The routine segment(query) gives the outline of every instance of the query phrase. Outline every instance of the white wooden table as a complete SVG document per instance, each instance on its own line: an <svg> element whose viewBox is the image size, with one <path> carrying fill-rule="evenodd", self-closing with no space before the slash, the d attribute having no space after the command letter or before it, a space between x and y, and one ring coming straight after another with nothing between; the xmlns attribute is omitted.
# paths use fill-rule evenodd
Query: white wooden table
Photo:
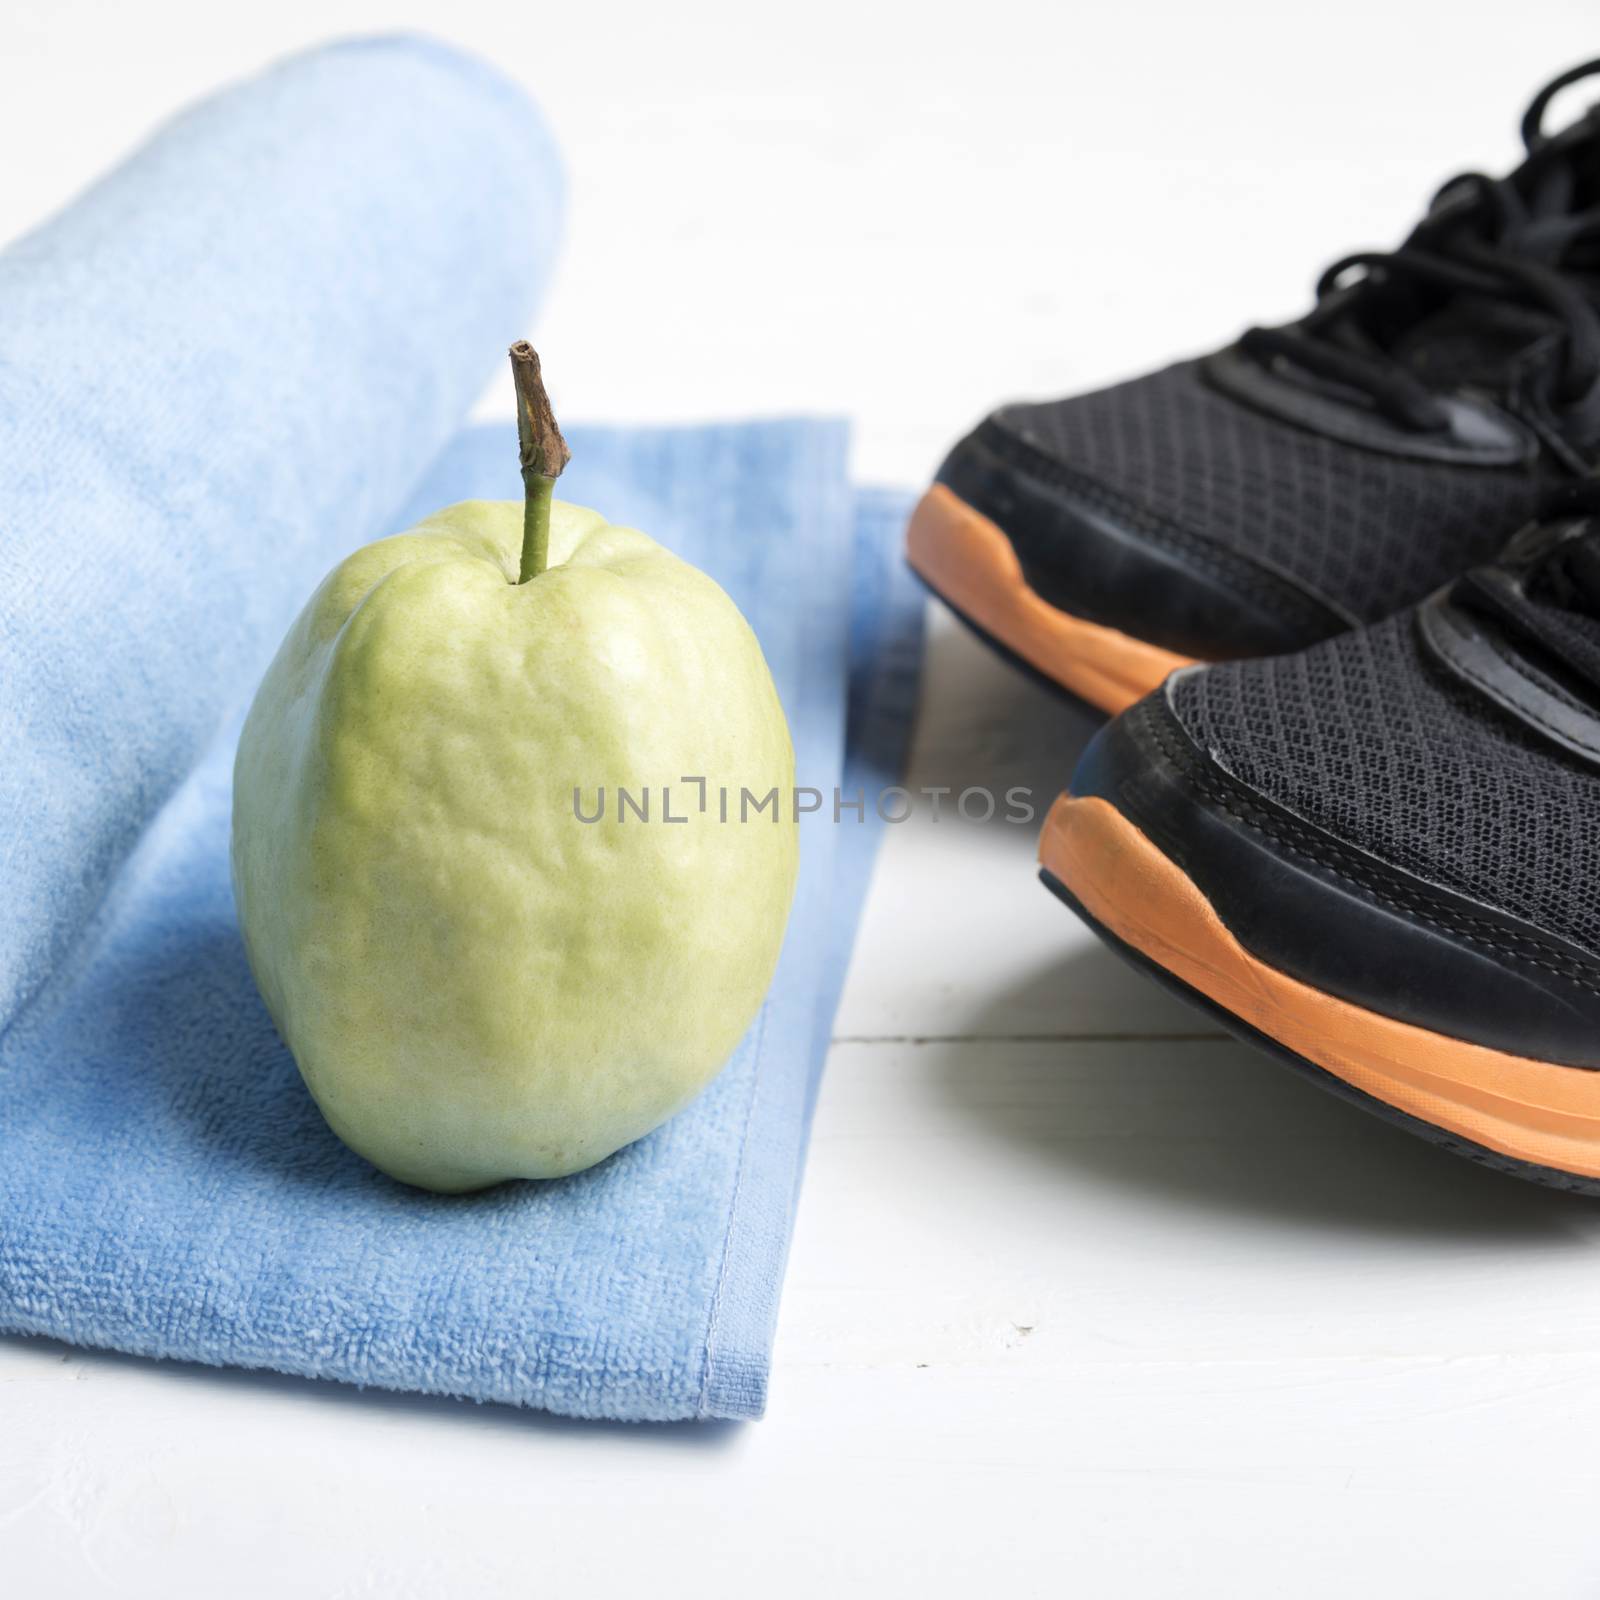
<svg viewBox="0 0 1600 1600"><path fill-rule="evenodd" d="M0 1594L78 1597L616 1594L1229 1596L1591 1596L1600 1590L1600 1207L1482 1173L1347 1108L1209 1029L1105 954L1035 882L1030 829L922 817L891 830L870 898L817 1117L766 1421L745 1427L626 1429L0 1340ZM1359 4L1297 16L1284 6L809 6L781 20L759 5L505 8L460 0L449 26L540 92L573 155L574 235L539 337L565 414L614 419L820 408L856 414L864 475L915 482L959 428L1002 395L1079 388L1296 310L1320 261L1402 231L1431 182L1464 165L1504 166L1522 97L1587 48L1585 6L1536 0L1488 30L1440 36L1436 5ZM333 32L422 19L421 8L291 0L234 16L194 2L105 12L74 0L16 0L0 20L0 148L25 151L0 195L0 236L30 223L179 99L270 54ZM1086 726L936 617L912 784L1060 786Z"/></svg>

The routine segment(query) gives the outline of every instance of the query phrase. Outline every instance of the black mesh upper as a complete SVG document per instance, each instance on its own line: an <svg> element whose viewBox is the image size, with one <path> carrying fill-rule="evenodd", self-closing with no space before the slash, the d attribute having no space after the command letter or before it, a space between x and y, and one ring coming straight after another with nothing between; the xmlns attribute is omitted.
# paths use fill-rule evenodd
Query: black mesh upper
<svg viewBox="0 0 1600 1600"><path fill-rule="evenodd" d="M1191 361L1099 391L1061 401L1006 407L999 420L1071 472L1098 483L1135 508L1279 571L1360 620L1376 620L1421 597L1468 566L1490 557L1531 513L1542 483L1528 471L1414 461L1341 443L1254 410L1212 388Z"/></svg>
<svg viewBox="0 0 1600 1600"><path fill-rule="evenodd" d="M1179 676L1168 688L1175 711L1194 739L1240 781L1345 841L1439 885L1465 894L1600 954L1600 775L1503 715L1429 662L1419 642L1412 612L1367 629L1345 634L1295 655L1221 665Z"/></svg>

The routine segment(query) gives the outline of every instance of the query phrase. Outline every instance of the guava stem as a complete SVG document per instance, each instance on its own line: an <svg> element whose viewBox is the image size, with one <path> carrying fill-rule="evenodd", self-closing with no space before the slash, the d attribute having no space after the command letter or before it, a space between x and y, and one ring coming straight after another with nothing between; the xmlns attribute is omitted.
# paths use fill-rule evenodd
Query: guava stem
<svg viewBox="0 0 1600 1600"><path fill-rule="evenodd" d="M548 565L549 527L555 479L523 469L525 495L523 536L518 583L523 584L543 573Z"/></svg>
<svg viewBox="0 0 1600 1600"><path fill-rule="evenodd" d="M571 457L557 423L541 376L539 358L528 341L519 341L510 348L516 394L520 468L525 490L523 539L518 584L525 583L544 572L548 564L550 515L555 481Z"/></svg>

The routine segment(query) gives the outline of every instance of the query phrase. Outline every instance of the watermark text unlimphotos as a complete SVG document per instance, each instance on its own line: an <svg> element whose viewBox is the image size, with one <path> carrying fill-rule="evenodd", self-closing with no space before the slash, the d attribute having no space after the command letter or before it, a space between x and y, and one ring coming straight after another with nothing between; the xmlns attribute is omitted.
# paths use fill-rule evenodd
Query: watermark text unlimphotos
<svg viewBox="0 0 1600 1600"><path fill-rule="evenodd" d="M830 791L804 786L758 792L742 786L711 785L704 776L681 776L675 784L573 788L573 814L580 823L595 824L610 818L618 823L686 824L695 816L713 815L721 823L779 822L782 817L797 823L805 816L818 815L835 823L864 823L871 814L887 824L904 823L922 808L933 822L955 819L971 823L999 822L1023 826L1034 822L1033 790L1017 785L998 792L986 786L923 785L916 788L889 786L872 793L861 787L849 792L836 786Z"/></svg>

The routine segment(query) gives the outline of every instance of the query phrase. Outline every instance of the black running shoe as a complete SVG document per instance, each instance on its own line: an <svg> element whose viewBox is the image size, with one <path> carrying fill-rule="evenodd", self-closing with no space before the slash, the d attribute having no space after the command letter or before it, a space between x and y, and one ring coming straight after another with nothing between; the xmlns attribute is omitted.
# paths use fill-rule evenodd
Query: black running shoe
<svg viewBox="0 0 1600 1600"><path fill-rule="evenodd" d="M1223 351L1079 398L1002 407L953 448L908 528L908 558L929 586L996 645L1098 709L1119 711L1184 663L1279 654L1385 617L1495 552L1554 480L1584 473L1600 456L1600 106L1554 136L1541 129L1548 102L1564 86L1600 71L1599 60L1564 73L1538 95L1522 123L1527 159L1505 179L1467 174L1450 181L1400 249L1347 256L1323 274L1314 311L1289 327L1252 330Z"/></svg>
<svg viewBox="0 0 1600 1600"><path fill-rule="evenodd" d="M1565 490L1556 510L1515 537L1497 564L1471 571L1415 608L1291 656L1185 669L1098 734L1046 822L1040 853L1044 879L1110 942L1248 1035L1352 1097L1471 1157L1558 1186L1600 1193L1600 480Z"/></svg>

